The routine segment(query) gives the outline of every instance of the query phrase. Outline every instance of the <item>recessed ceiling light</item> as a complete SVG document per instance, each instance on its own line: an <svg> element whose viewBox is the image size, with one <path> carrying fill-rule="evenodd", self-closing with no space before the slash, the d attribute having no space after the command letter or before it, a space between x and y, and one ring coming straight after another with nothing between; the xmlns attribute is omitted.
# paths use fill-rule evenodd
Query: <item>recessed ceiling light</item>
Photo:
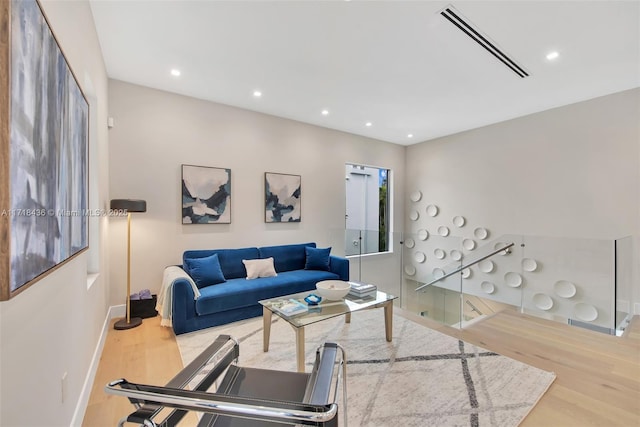
<svg viewBox="0 0 640 427"><path fill-rule="evenodd" d="M372 126L372 123L371 122L367 122L365 125L365 126L370 127Z"/></svg>
<svg viewBox="0 0 640 427"><path fill-rule="evenodd" d="M553 52L549 52L546 56L546 59L550 61L557 59L559 57L559 53L556 51L551 51Z"/></svg>
<svg viewBox="0 0 640 427"><path fill-rule="evenodd" d="M413 134L408 134L407 137L409 138L413 138Z"/></svg>
<svg viewBox="0 0 640 427"><path fill-rule="evenodd" d="M258 98L262 96L262 92L257 90L253 92L253 96Z"/></svg>
<svg viewBox="0 0 640 427"><path fill-rule="evenodd" d="M322 110L321 114L326 116L327 115L329 114L329 111L325 109L323 110Z"/></svg>
<svg viewBox="0 0 640 427"><path fill-rule="evenodd" d="M173 76L177 77L181 75L181 74L180 70L176 69L172 69L170 72L172 76Z"/></svg>

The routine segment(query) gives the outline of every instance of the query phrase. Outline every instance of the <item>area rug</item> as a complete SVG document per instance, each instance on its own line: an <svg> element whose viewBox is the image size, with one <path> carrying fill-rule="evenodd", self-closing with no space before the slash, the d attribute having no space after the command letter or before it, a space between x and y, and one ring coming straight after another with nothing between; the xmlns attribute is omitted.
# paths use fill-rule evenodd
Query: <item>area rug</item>
<svg viewBox="0 0 640 427"><path fill-rule="evenodd" d="M367 310L352 314L351 324L345 323L343 316L307 326L305 330L307 373L313 361L316 348L327 340L337 342L346 349L348 363L347 374L348 420L349 426L438 426L497 426L504 427L517 426L533 407L555 379L555 375L432 330L398 315L393 317L393 342L385 341L383 310ZM220 334L229 334L240 341L240 366L247 366L292 371L296 370L295 347L295 333L287 322L275 316L272 326L269 352L262 352L262 317L256 318L178 336L177 341L185 365L195 358Z"/></svg>

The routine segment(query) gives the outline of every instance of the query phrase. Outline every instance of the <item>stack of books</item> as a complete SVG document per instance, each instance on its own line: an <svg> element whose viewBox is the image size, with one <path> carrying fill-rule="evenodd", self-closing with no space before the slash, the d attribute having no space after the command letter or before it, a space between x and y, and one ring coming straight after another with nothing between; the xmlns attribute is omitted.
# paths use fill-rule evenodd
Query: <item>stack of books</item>
<svg viewBox="0 0 640 427"><path fill-rule="evenodd" d="M349 282L351 287L348 295L355 298L362 299L372 297L376 297L377 288L375 285L366 283L358 282Z"/></svg>

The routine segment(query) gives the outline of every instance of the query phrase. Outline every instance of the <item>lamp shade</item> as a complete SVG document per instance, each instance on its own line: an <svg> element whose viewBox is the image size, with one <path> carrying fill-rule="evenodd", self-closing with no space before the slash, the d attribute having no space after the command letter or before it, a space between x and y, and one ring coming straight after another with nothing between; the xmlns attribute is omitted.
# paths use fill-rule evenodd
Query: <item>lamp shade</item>
<svg viewBox="0 0 640 427"><path fill-rule="evenodd" d="M112 199L110 202L110 209L115 210L122 210L128 212L146 212L146 200L122 199Z"/></svg>

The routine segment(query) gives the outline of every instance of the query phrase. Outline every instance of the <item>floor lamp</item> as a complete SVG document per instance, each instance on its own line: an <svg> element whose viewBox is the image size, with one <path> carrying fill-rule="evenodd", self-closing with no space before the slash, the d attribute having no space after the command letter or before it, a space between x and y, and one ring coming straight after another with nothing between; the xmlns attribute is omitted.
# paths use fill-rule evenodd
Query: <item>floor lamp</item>
<svg viewBox="0 0 640 427"><path fill-rule="evenodd" d="M122 199L113 199L110 203L110 207L112 211L121 211L127 213L127 282L126 305L126 317L117 321L114 326L114 329L121 330L130 329L139 326L142 322L142 318L131 318L130 313L131 276L130 274L131 270L130 266L131 254L131 246L130 242L131 232L131 213L146 212L146 201L142 200Z"/></svg>

